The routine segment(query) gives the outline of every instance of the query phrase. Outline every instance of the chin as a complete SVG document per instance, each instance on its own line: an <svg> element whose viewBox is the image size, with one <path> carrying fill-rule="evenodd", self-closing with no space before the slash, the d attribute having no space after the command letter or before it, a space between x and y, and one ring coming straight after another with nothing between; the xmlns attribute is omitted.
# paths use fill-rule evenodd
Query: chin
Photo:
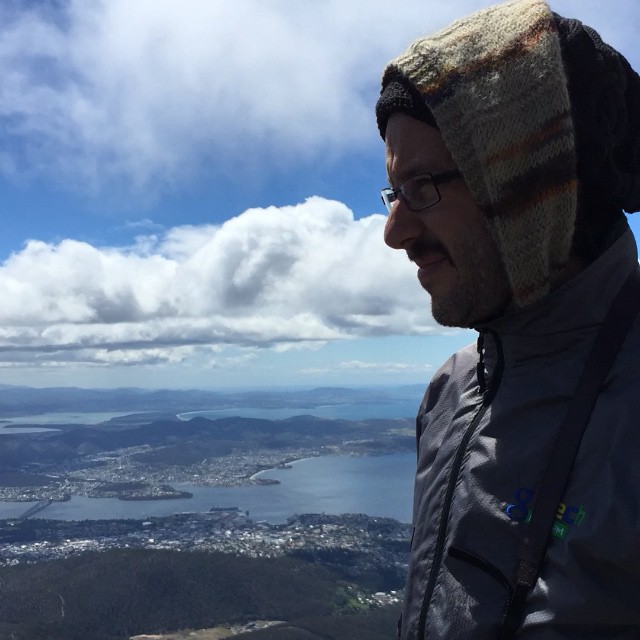
<svg viewBox="0 0 640 640"><path fill-rule="evenodd" d="M476 296L462 296L459 291L449 296L431 296L431 307L432 315L436 322L443 326L469 329L498 318L503 315L509 303L509 297L494 301L494 304L488 305L486 298L477 301Z"/></svg>
<svg viewBox="0 0 640 640"><path fill-rule="evenodd" d="M443 299L438 296L431 296L431 312L435 321L442 326L453 327L469 328L468 319L468 310L457 304L451 304L451 300Z"/></svg>

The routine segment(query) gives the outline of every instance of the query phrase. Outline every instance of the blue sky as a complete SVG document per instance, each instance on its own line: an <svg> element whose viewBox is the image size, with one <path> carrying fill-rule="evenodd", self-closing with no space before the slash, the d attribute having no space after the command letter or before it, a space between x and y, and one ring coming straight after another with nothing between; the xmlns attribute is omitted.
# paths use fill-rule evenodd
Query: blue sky
<svg viewBox="0 0 640 640"><path fill-rule="evenodd" d="M481 0L426 1L324 0L312 3L287 0L203 1L137 0L7 0L0 5L0 205L3 227L0 237L0 381L8 384L198 388L396 384L424 382L452 351L474 339L471 332L444 330L431 320L428 302L406 257L383 246L383 210L377 191L384 184L383 147L372 116L382 68L414 39L489 3ZM557 0L551 8L593 26L640 70L640 4L635 0L612 0L605 5L581 0ZM640 236L640 220L631 219L635 234Z"/></svg>

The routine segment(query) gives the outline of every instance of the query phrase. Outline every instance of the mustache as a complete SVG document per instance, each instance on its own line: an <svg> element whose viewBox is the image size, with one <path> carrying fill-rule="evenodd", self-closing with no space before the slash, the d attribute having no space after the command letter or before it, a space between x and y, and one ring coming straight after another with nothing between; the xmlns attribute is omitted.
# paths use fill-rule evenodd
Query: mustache
<svg viewBox="0 0 640 640"><path fill-rule="evenodd" d="M408 259L412 262L415 262L432 253L441 253L450 258L448 251L446 250L444 246L435 240L424 238L417 238L406 251Z"/></svg>

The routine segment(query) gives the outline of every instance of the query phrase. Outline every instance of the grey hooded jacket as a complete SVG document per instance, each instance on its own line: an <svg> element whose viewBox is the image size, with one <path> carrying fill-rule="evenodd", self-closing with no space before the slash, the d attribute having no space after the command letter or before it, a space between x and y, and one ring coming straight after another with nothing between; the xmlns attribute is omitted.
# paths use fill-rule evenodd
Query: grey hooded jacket
<svg viewBox="0 0 640 640"><path fill-rule="evenodd" d="M478 351L473 345L455 354L431 379L417 418L418 456L413 515L414 531L400 634L402 639L495 640L504 608L512 587L520 538L527 525L530 505L561 422L594 339L612 301L628 274L638 268L636 243L630 231L625 232L596 262L537 304L505 316L483 328L486 392L478 390ZM558 510L546 558L536 584L527 601L525 621L517 637L526 640L639 639L640 635L640 320L636 319L608 376L591 415L563 501Z"/></svg>

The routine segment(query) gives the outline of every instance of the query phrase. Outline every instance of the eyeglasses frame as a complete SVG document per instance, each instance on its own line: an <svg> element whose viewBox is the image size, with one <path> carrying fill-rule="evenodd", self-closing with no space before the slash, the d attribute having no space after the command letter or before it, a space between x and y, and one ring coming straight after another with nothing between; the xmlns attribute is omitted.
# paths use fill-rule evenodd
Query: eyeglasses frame
<svg viewBox="0 0 640 640"><path fill-rule="evenodd" d="M431 207L440 202L442 198L438 185L447 183L463 176L457 168L450 170L435 174L428 172L421 173L411 177L401 183L397 188L387 187L381 188L381 198L388 212L391 212L391 207L401 194L408 209L413 212L418 212ZM413 208L410 203L405 197L402 189L405 184L412 180L429 176L438 197L436 201L422 207L417 208ZM393 194L393 200L389 201L388 196Z"/></svg>

